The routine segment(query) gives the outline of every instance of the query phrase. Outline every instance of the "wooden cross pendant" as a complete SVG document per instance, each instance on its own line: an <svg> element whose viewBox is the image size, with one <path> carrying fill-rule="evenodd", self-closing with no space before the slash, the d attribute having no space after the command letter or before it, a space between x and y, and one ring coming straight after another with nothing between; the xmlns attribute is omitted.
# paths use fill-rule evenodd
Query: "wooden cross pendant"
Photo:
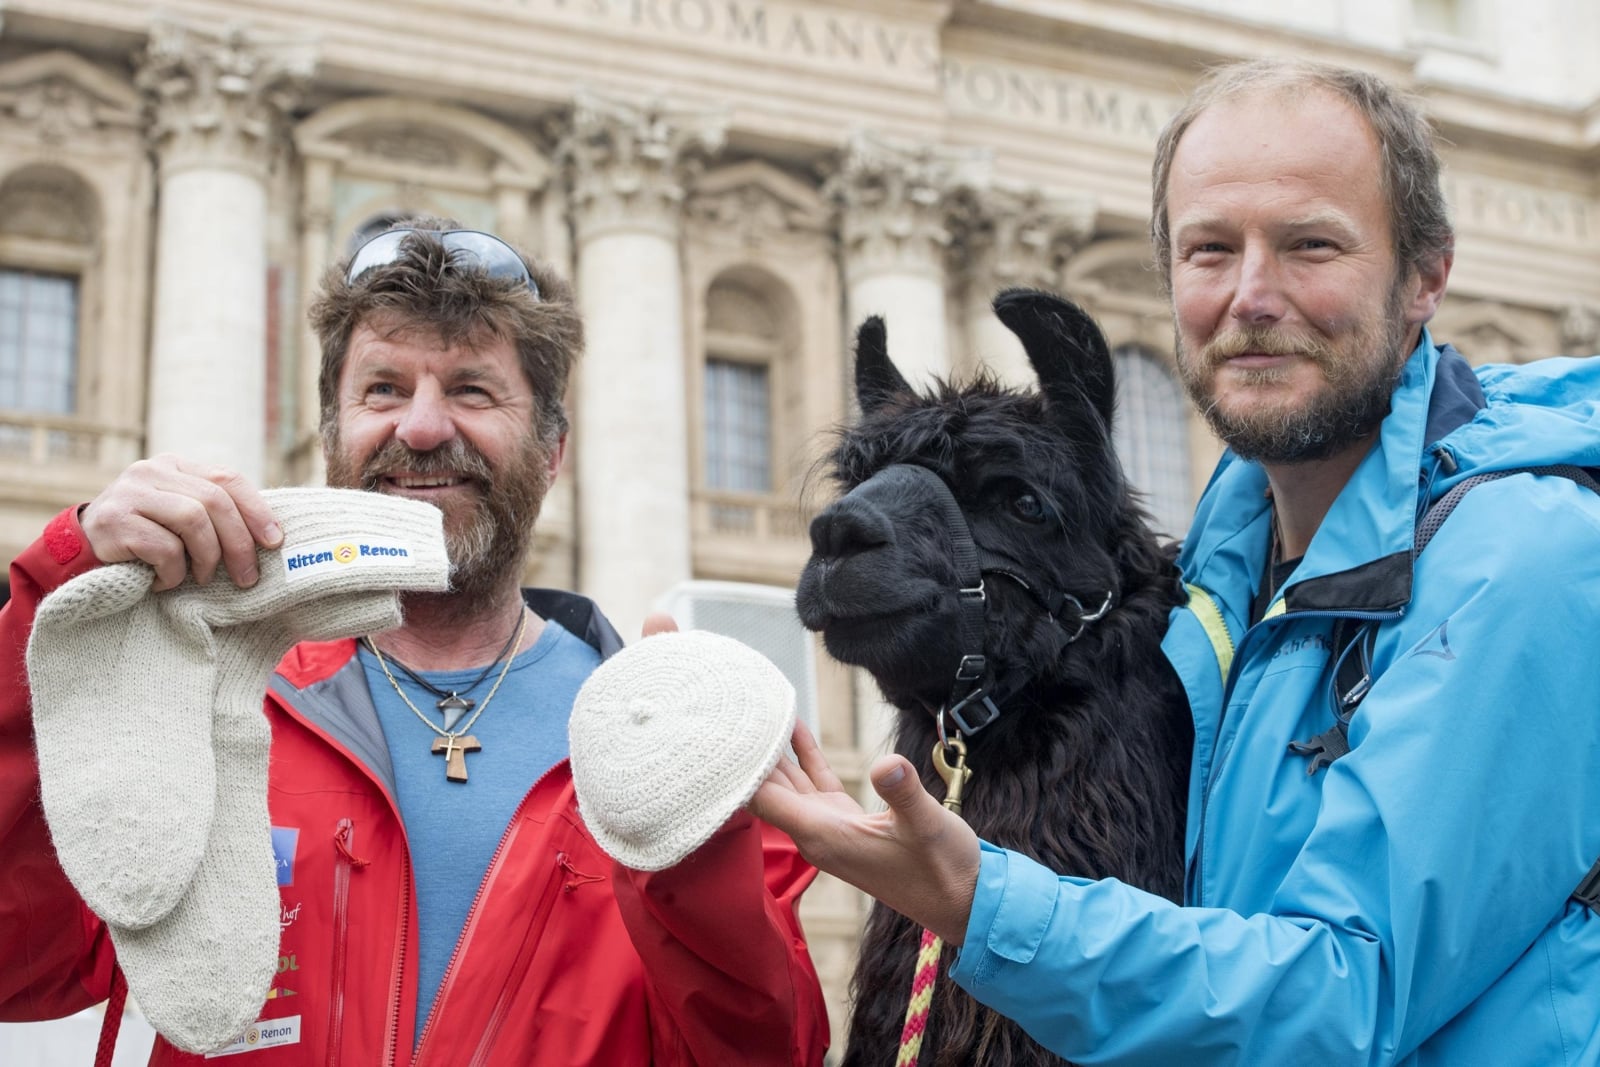
<svg viewBox="0 0 1600 1067"><path fill-rule="evenodd" d="M481 751L481 744L471 735L456 735L452 734L434 739L432 753L446 755L446 778L451 781L464 782L469 781L465 758L467 753Z"/></svg>

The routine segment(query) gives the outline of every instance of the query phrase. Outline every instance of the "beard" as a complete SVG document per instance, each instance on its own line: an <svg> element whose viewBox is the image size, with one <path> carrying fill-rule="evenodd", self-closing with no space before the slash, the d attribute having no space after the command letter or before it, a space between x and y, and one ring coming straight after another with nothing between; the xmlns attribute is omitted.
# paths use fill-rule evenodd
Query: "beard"
<svg viewBox="0 0 1600 1067"><path fill-rule="evenodd" d="M1408 354L1403 348L1409 328L1402 315L1402 290L1398 283L1390 289L1382 314L1362 319L1342 343L1277 328L1244 327L1215 336L1195 353L1186 352L1181 336L1176 339L1180 377L1188 395L1218 436L1241 458L1275 465L1324 460L1372 436L1390 410L1391 397ZM1254 403L1235 410L1224 410L1216 395L1216 374L1229 358L1248 352L1298 356L1314 364L1324 381L1309 401L1299 405ZM1229 372L1247 388L1264 387L1287 381L1294 367Z"/></svg>
<svg viewBox="0 0 1600 1067"><path fill-rule="evenodd" d="M326 453L328 485L374 492L386 492L384 477L399 472L418 475L455 474L476 493L476 501L448 500L444 505L444 536L451 567L451 590L440 596L472 609L520 577L543 500L551 484L550 450L531 432L509 462L497 472L480 451L459 436L428 452L417 452L392 438L362 463L344 451L336 434L329 440Z"/></svg>

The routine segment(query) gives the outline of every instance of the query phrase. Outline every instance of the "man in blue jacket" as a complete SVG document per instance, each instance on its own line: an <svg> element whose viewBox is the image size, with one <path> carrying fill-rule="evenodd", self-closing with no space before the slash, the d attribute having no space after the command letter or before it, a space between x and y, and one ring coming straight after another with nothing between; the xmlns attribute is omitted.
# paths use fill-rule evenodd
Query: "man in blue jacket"
<svg viewBox="0 0 1600 1067"><path fill-rule="evenodd" d="M1415 552L1420 514L1454 485L1475 474L1554 464L1600 465L1600 359L1474 370L1425 328L1444 294L1454 252L1428 123L1395 89L1366 74L1303 63L1266 62L1226 68L1211 75L1161 136L1155 168L1152 235L1174 312L1180 369L1190 395L1229 447L1204 495L1180 560L1192 599L1174 614L1164 648L1187 685L1195 722L1183 907L1112 881L1060 877L1026 858L984 844L926 793L903 758L883 758L871 775L889 810L869 815L849 800L807 736L754 799L755 812L790 832L810 858L963 947L951 977L1059 1054L1086 1065L1373 1064L1545 1067L1600 1063L1600 914L1574 894L1600 852L1600 658L1594 642L1600 586L1600 496L1567 477L1518 472L1468 492L1425 552ZM1348 722L1347 743L1305 744L1332 727L1339 620L1372 620L1368 693Z"/></svg>

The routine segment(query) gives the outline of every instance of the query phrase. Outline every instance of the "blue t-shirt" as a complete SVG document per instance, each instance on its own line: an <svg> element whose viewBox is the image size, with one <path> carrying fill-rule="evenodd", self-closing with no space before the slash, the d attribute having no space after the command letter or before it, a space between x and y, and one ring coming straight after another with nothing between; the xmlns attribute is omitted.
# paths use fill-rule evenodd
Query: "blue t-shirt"
<svg viewBox="0 0 1600 1067"><path fill-rule="evenodd" d="M548 619L535 645L515 658L492 702L484 704L498 670L469 694L484 709L468 732L482 748L466 755L467 782L447 781L445 756L431 751L436 735L401 701L373 655L363 644L359 653L393 763L398 807L409 841L419 920L419 972L416 1029L418 1040L486 869L515 811L536 780L568 755L568 721L575 694L601 660L597 650ZM412 703L438 725L445 725L434 696L391 665L389 669ZM418 672L445 692L468 685L482 670ZM468 710L454 728L459 730L473 714Z"/></svg>

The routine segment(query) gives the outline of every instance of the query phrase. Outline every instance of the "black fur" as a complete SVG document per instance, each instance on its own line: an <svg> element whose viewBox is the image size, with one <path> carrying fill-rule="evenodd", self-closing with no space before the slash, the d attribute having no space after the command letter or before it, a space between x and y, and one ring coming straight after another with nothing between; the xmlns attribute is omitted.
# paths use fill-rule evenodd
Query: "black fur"
<svg viewBox="0 0 1600 1067"><path fill-rule="evenodd" d="M937 708L949 697L957 660L957 601L951 537L930 491L907 480L869 481L886 466L910 462L936 471L952 489L980 549L1036 588L1071 594L1092 612L1111 590L1115 608L1062 647L1075 625L1051 620L1016 581L987 574L986 649L1001 689L1021 685L996 722L969 738L971 768L963 814L982 838L1034 857L1061 874L1119 879L1177 900L1181 896L1184 813L1192 730L1183 691L1159 649L1169 609L1183 597L1170 546L1160 543L1123 476L1110 443L1115 384L1105 339L1083 310L1050 294L1010 289L995 299L995 313L1022 340L1041 383L1038 393L1009 390L985 375L960 388L943 382L930 394L914 394L888 357L882 320L869 319L857 333L856 382L863 417L841 433L830 460L843 495L811 524L813 552L800 581L796 602L805 625L820 632L833 657L867 668L899 712L895 749L912 761L935 796L944 792L931 761ZM844 1067L875 1067L895 1062L920 932L909 920L877 904L868 921L852 986L853 1004ZM919 1061L925 1067L1061 1064L1020 1030L941 977Z"/></svg>

